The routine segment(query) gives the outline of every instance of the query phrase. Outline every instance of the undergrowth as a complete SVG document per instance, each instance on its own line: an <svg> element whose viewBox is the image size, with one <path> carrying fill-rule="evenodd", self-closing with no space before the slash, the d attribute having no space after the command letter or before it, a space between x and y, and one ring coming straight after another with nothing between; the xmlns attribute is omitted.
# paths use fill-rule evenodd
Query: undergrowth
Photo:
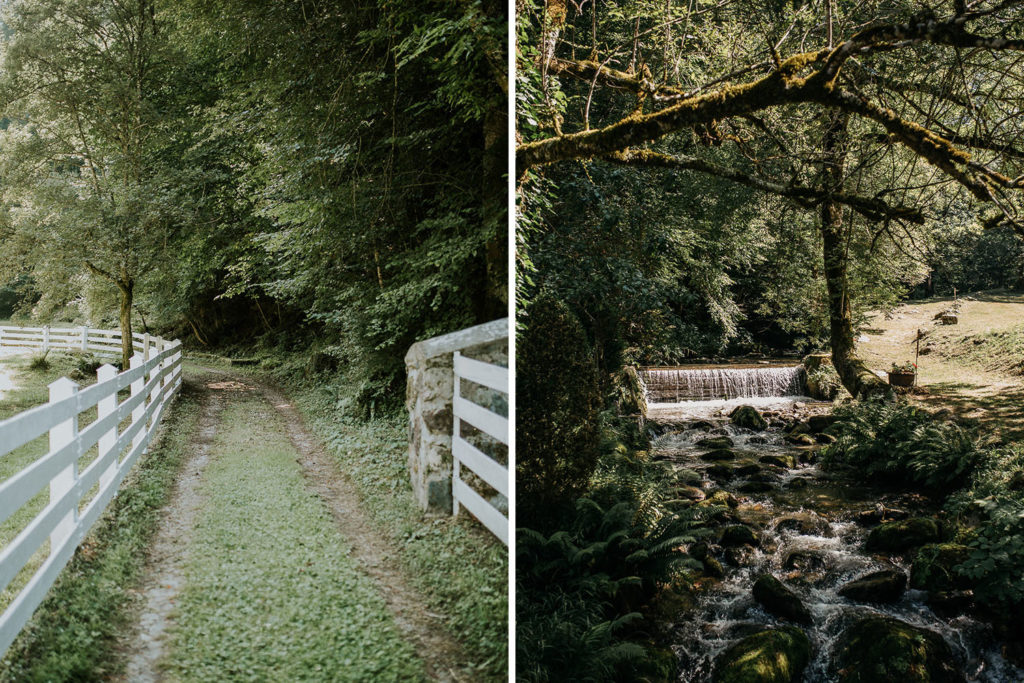
<svg viewBox="0 0 1024 683"><path fill-rule="evenodd" d="M958 342L950 355L960 362L965 362L989 371L1018 375L1024 374L1024 324L1004 330L989 332L968 337Z"/></svg>
<svg viewBox="0 0 1024 683"><path fill-rule="evenodd" d="M415 504L408 471L408 437L405 413L387 412L368 419L360 416L347 389L327 385L316 388L292 382L290 393L298 408L303 412L311 429L326 442L342 469L356 486L373 520L398 549L396 556L410 582L425 596L433 610L445 616L445 626L461 643L470 660L466 664L467 674L473 678L496 681L508 679L508 549L466 512L458 518L426 518Z"/></svg>
<svg viewBox="0 0 1024 683"><path fill-rule="evenodd" d="M981 456L975 429L953 421L936 419L931 413L908 402L871 399L839 407L834 414L838 421L828 430L837 441L825 449L822 459L826 467L848 466L883 484L905 486L919 486L931 492L945 493L959 487L974 470Z"/></svg>

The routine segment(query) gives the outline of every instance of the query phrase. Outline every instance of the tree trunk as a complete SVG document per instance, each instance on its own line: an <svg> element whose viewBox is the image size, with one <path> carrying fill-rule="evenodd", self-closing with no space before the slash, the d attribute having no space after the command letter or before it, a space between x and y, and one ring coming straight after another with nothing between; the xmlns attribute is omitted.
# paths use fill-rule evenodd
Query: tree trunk
<svg viewBox="0 0 1024 683"><path fill-rule="evenodd" d="M845 388L855 397L865 397L881 393L888 393L892 390L856 356L854 345L854 333L848 287L847 235L843 225L842 205L828 199L821 206L821 226L825 276L829 300L830 334L833 364ZM825 133L825 179L830 191L841 191L847 150L846 145L848 115L836 112Z"/></svg>
<svg viewBox="0 0 1024 683"><path fill-rule="evenodd" d="M118 283L120 294L120 326L122 337L122 369L125 370L129 368L131 358L134 353L133 344L131 314L133 302L133 282L129 280L127 281Z"/></svg>

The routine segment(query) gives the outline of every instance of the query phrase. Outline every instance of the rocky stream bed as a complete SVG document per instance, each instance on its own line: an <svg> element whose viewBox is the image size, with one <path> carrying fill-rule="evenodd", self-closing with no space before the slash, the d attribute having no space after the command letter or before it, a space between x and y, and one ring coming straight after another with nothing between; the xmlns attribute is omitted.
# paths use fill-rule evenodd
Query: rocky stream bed
<svg viewBox="0 0 1024 683"><path fill-rule="evenodd" d="M915 494L880 490L857 480L855 473L831 474L816 465L820 447L830 441L828 404L787 401L753 408L728 405L717 411L704 403L691 412L685 403L655 406L653 458L670 462L677 472L677 496L697 501L696 505L725 505L712 538L688 549L704 566L696 607L680 617L674 628L674 651L679 660L680 682L755 682L982 681L992 683L1024 681L1024 670L1008 662L989 625L972 615L970 590L952 568L962 560L964 548L947 542L947 531L931 502Z"/></svg>

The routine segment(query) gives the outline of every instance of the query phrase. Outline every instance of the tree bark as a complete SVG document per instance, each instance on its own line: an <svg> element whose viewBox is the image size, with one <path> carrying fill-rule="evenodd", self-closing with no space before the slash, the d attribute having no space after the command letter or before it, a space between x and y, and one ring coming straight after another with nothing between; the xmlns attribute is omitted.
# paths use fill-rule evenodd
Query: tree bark
<svg viewBox="0 0 1024 683"><path fill-rule="evenodd" d="M120 325L122 337L122 370L129 369L131 358L134 354L133 343L131 313L133 302L134 282L128 279L117 283L120 293Z"/></svg>
<svg viewBox="0 0 1024 683"><path fill-rule="evenodd" d="M833 364L845 388L856 398L891 392L891 388L873 372L856 356L852 315L848 286L848 268L847 237L843 222L843 206L835 201L827 200L821 204L821 227L825 276L829 300L830 336ZM828 190L841 192L847 152L847 133L848 115L842 112L835 112L824 135L825 180Z"/></svg>

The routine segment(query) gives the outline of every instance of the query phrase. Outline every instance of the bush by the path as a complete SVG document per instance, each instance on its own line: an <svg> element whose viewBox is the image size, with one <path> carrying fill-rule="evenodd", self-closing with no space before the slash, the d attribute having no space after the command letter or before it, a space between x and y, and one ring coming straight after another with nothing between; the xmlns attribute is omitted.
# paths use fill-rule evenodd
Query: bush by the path
<svg viewBox="0 0 1024 683"><path fill-rule="evenodd" d="M930 413L905 401L889 401L876 399L857 402L838 408L835 413L837 420L827 431L837 438L825 451L823 463L827 466L849 466L884 484L922 487L932 492L948 492L960 486L970 477L981 457L977 437L973 430L956 422L940 420Z"/></svg>

